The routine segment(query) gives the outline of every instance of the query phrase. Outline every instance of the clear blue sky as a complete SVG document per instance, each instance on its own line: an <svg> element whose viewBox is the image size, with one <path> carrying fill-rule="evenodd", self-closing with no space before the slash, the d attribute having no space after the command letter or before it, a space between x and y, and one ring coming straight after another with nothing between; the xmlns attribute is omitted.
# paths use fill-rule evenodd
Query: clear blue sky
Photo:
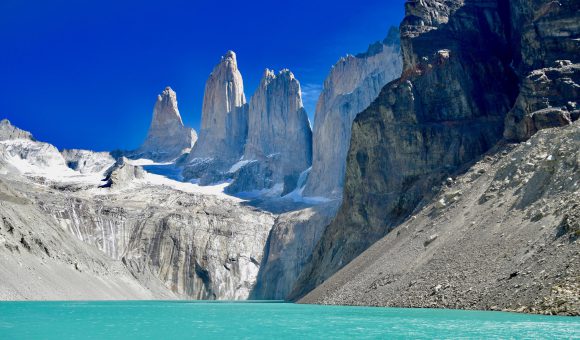
<svg viewBox="0 0 580 340"><path fill-rule="evenodd" d="M244 80L248 100L258 84L264 68L292 70L303 86L305 106L312 118L318 91L331 66L343 55L365 51L369 43L385 38L390 26L399 24L404 14L404 0L373 0L351 1L332 0L256 1L114 1L54 0L48 1L0 0L0 118L8 118L16 125L33 133L37 139L55 144L58 148L85 148L97 150L128 149L136 148L145 138L157 94L170 85L177 93L180 111L186 124L198 129L205 81L222 54L231 49L237 53L239 66Z"/></svg>

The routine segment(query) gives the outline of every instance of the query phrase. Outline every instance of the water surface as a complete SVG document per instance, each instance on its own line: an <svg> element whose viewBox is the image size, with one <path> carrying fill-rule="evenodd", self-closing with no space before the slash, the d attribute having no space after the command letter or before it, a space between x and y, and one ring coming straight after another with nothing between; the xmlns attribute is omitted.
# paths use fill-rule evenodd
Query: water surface
<svg viewBox="0 0 580 340"><path fill-rule="evenodd" d="M196 302L131 301L127 302L0 302L0 339L180 339L184 338L221 339L376 339L420 338L429 339L466 338L505 339L580 339L580 318L531 315L510 313L446 310L324 306L255 302Z"/></svg>

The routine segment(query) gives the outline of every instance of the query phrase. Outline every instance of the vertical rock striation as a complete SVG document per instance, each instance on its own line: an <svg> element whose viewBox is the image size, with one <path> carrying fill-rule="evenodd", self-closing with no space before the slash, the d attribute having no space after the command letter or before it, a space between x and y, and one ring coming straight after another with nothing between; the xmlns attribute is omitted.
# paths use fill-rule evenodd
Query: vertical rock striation
<svg viewBox="0 0 580 340"><path fill-rule="evenodd" d="M287 298L293 287L299 275L308 262L311 253L322 235L323 231L335 215L338 208L338 201L332 201L328 203L282 214L277 217L269 236L266 245L257 281L249 298L259 300L282 300Z"/></svg>
<svg viewBox="0 0 580 340"><path fill-rule="evenodd" d="M184 170L184 176L189 179L196 178L201 178L203 182L209 183L215 180L219 180L219 173L224 171L240 159L243 154L248 128L248 109L244 92L243 80L238 68L236 54L232 51L228 51L221 59L220 63L215 67L206 83L202 111L201 127L198 141L192 150L187 160L188 165Z"/></svg>
<svg viewBox="0 0 580 340"><path fill-rule="evenodd" d="M292 191L295 187L301 172L305 170L310 166L312 158L312 134L306 111L303 106L301 95L300 83L289 70L285 69L276 74L270 70L266 70L258 88L250 100L249 113L248 137L245 145L243 158L238 166L234 166L234 182L228 187L228 191L232 193L273 188L277 184L283 184L282 194Z"/></svg>
<svg viewBox="0 0 580 340"><path fill-rule="evenodd" d="M184 126L181 116L178 109L176 94L170 87L166 87L165 89L158 97L154 108L153 117L147 137L144 143L136 152L136 157L149 158L158 161L166 161L173 160L190 150L197 140L197 135L195 130Z"/></svg>
<svg viewBox="0 0 580 340"><path fill-rule="evenodd" d="M496 1L410 1L406 3L406 16L401 25L403 64L402 77L384 87L376 100L354 120L348 157L343 202L336 218L325 231L313 253L311 262L302 273L292 296L299 297L321 283L404 220L419 206L433 196L433 190L450 172L471 161L486 151L502 138L505 115L513 105L517 90L517 80L510 66L512 59L511 42L506 33L509 29L509 12Z"/></svg>
<svg viewBox="0 0 580 340"><path fill-rule="evenodd" d="M316 108L313 147L313 160L312 169L304 191L304 196L341 197L346 165L346 160L351 134L352 123L357 114L365 109L376 98L383 86L400 75L402 67L398 29L392 27L386 39L371 45L366 53L355 55L349 55L339 60L333 67L326 80Z"/></svg>

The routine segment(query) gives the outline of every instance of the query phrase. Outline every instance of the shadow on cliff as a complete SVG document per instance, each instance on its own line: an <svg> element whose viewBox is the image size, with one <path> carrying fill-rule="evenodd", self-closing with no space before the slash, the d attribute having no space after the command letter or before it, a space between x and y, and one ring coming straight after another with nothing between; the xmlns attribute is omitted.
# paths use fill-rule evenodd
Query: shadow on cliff
<svg viewBox="0 0 580 340"><path fill-rule="evenodd" d="M386 85L377 98L367 109L358 114L354 122L347 163L347 173L342 205L339 214L327 228L312 254L312 260L302 273L290 297L295 301L319 285L404 221L416 211L431 201L447 177L461 174L502 140L505 116L513 106L518 92L518 78L510 65L517 51L512 48L508 6L467 0L454 11L450 9L449 18L445 23L435 23L433 29L425 32L424 19L415 15L415 8L407 8L407 15L401 25L403 53L406 65L400 78ZM406 6L418 6L418 2L409 2Z"/></svg>

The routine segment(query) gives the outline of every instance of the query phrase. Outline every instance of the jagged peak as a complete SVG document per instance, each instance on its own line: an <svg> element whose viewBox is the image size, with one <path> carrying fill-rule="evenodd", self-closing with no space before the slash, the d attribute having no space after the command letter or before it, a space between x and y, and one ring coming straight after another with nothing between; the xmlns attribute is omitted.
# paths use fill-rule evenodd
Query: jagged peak
<svg viewBox="0 0 580 340"><path fill-rule="evenodd" d="M291 80L295 79L295 77L293 73L287 68L286 68L279 71L279 76L286 77L284 78L289 78Z"/></svg>
<svg viewBox="0 0 580 340"><path fill-rule="evenodd" d="M395 26L391 26L389 29L387 36L385 38L382 43L385 45L399 46L400 44L400 30L399 28Z"/></svg>
<svg viewBox="0 0 580 340"><path fill-rule="evenodd" d="M297 81L293 73L287 68L280 70L277 75L273 70L266 68L264 71L261 83L263 84L261 85L267 85L274 80L279 79L284 79L291 82L296 80Z"/></svg>
<svg viewBox="0 0 580 340"><path fill-rule="evenodd" d="M271 78L275 78L275 72L272 70L267 68L264 70L263 77L261 78L267 79Z"/></svg>
<svg viewBox="0 0 580 340"><path fill-rule="evenodd" d="M237 63L237 59L236 54L234 51L230 50L228 50L221 59L222 62L227 61L231 61L235 63Z"/></svg>
<svg viewBox="0 0 580 340"><path fill-rule="evenodd" d="M176 105L176 93L175 91L170 88L172 87L167 86L161 94L159 94L157 100L161 102L162 101L168 101L175 102L175 107Z"/></svg>
<svg viewBox="0 0 580 340"><path fill-rule="evenodd" d="M0 140L19 139L24 139L35 140L30 132L20 129L16 127L7 119L2 119L0 122Z"/></svg>
<svg viewBox="0 0 580 340"><path fill-rule="evenodd" d="M371 57L380 53L384 50L385 46L398 47L400 46L400 32L398 28L394 26L391 26L388 32L386 37L381 41L377 41L369 45L366 52L356 54L354 57L359 58L366 58ZM347 54L347 58L352 55Z"/></svg>

